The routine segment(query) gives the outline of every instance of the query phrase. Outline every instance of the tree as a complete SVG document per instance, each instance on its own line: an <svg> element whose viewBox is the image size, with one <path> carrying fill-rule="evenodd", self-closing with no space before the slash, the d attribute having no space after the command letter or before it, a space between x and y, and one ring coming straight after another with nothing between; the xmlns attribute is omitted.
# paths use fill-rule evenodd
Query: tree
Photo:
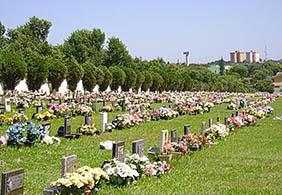
<svg viewBox="0 0 282 195"><path fill-rule="evenodd" d="M66 62L68 70L67 80L69 89L72 91L76 91L75 90L79 81L82 79L83 75L83 69L80 64L79 65L72 55L71 57L67 58Z"/></svg>
<svg viewBox="0 0 282 195"><path fill-rule="evenodd" d="M136 76L136 81L134 89L137 91L140 89L138 88L141 88L143 81L144 83L145 78L143 74L138 70L137 69L135 70Z"/></svg>
<svg viewBox="0 0 282 195"><path fill-rule="evenodd" d="M126 74L124 72L120 67L116 66L111 66L109 69L112 75L113 80L112 78L111 88L112 90L116 90L121 86L124 84L126 78Z"/></svg>
<svg viewBox="0 0 282 195"><path fill-rule="evenodd" d="M83 85L85 89L91 92L92 92L92 91L94 87L97 83L96 76L95 78L96 74L95 66L89 62L87 62L83 64L82 65L84 72L84 74L82 78Z"/></svg>
<svg viewBox="0 0 282 195"><path fill-rule="evenodd" d="M102 51L103 45L105 41L105 34L99 29L94 29L91 31L84 29L80 30L78 30L73 32L70 37L68 37L63 46L62 49L66 56L73 56L77 61L77 62L81 64L86 62L87 61L91 60L94 64L99 65L101 65L104 59L104 52Z"/></svg>
<svg viewBox="0 0 282 195"><path fill-rule="evenodd" d="M5 27L1 22L0 20L0 36L3 36L4 35L6 31Z"/></svg>
<svg viewBox="0 0 282 195"><path fill-rule="evenodd" d="M99 89L102 91L104 91L108 88L107 87L111 85L112 81L112 74L107 67L103 66L99 66L99 68L103 73L104 78L103 79L102 83L99 85Z"/></svg>
<svg viewBox="0 0 282 195"><path fill-rule="evenodd" d="M144 75L145 78L143 83L142 84L142 88L141 86L142 91L147 91L152 86L153 82L152 77L150 72L146 71L145 71L143 75Z"/></svg>
<svg viewBox="0 0 282 195"><path fill-rule="evenodd" d="M52 84L52 88L57 91L63 81L66 77L67 75L68 69L65 64L64 60L60 58L51 57L49 58L48 58L46 63L48 66L49 73L48 76L48 81Z"/></svg>
<svg viewBox="0 0 282 195"><path fill-rule="evenodd" d="M135 83L136 83L137 76L135 72L132 68L124 67L122 67L122 69L125 73L126 77L124 84L122 86L122 90L125 91L129 91L129 89L131 89L135 87Z"/></svg>
<svg viewBox="0 0 282 195"><path fill-rule="evenodd" d="M264 80L258 80L255 84L255 89L262 92L266 92L273 93L274 91L274 87L272 81L271 81L267 79L262 79Z"/></svg>
<svg viewBox="0 0 282 195"><path fill-rule="evenodd" d="M113 37L109 39L108 43L108 47L106 53L106 60L105 64L109 67L114 65L118 65L131 66L133 63L130 55L126 47L122 41L117 38Z"/></svg>
<svg viewBox="0 0 282 195"><path fill-rule="evenodd" d="M41 86L46 80L48 76L48 68L46 64L46 59L36 54L35 54L28 60L27 65L27 84L29 89L32 90L39 90Z"/></svg>
<svg viewBox="0 0 282 195"><path fill-rule="evenodd" d="M151 73L152 79L152 85L150 89L153 91L158 91L161 86L162 85L164 81L162 77L162 76L155 72L153 72Z"/></svg>
<svg viewBox="0 0 282 195"><path fill-rule="evenodd" d="M233 67L230 71L230 72L234 72L239 74L241 78L246 77L248 74L248 67L244 65L237 65Z"/></svg>
<svg viewBox="0 0 282 195"><path fill-rule="evenodd" d="M220 75L224 75L225 70L224 61L222 57L219 63L220 71Z"/></svg>
<svg viewBox="0 0 282 195"><path fill-rule="evenodd" d="M13 52L8 49L4 49L0 54L0 79L4 86L4 89L10 90L14 90L15 86L17 85L19 81L24 79L26 75L27 69L26 64L22 56L18 53Z"/></svg>

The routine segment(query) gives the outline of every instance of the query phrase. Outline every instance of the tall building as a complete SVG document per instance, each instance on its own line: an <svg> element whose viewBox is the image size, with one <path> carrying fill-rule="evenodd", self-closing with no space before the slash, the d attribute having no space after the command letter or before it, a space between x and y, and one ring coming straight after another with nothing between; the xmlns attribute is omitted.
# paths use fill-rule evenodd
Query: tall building
<svg viewBox="0 0 282 195"><path fill-rule="evenodd" d="M237 53L235 52L231 52L230 55L230 61L233 63L237 63Z"/></svg>
<svg viewBox="0 0 282 195"><path fill-rule="evenodd" d="M255 51L251 50L250 52L242 52L238 50L234 51L236 52L231 52L230 55L230 59L231 63L241 63L245 62L252 63L256 63L260 61L259 53Z"/></svg>
<svg viewBox="0 0 282 195"><path fill-rule="evenodd" d="M259 53L254 51L252 54L253 62L255 63L260 62L260 58Z"/></svg>
<svg viewBox="0 0 282 195"><path fill-rule="evenodd" d="M245 52L243 52L237 51L237 63L241 63L245 61L246 59L246 57Z"/></svg>

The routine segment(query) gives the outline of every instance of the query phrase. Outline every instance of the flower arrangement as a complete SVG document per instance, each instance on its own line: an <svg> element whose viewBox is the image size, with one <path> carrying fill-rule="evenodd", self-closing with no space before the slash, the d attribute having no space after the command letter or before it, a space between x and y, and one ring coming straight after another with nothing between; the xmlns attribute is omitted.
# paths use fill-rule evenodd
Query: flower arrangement
<svg viewBox="0 0 282 195"><path fill-rule="evenodd" d="M13 123L13 118L5 116L6 115L2 114L0 116L0 123L10 125L14 124Z"/></svg>
<svg viewBox="0 0 282 195"><path fill-rule="evenodd" d="M75 172L71 173L66 173L66 175L62 178L61 178L56 181L51 183L52 186L57 186L61 187L60 193L63 194L79 194L90 195L99 190L99 186L102 181L107 181L109 180L109 176L100 168L93 168L86 166L85 166L76 170Z"/></svg>
<svg viewBox="0 0 282 195"><path fill-rule="evenodd" d="M185 154L188 152L188 147L186 143L187 142L181 141L179 143L175 142L169 142L164 144L164 153L170 154L174 152L179 152L184 155Z"/></svg>
<svg viewBox="0 0 282 195"><path fill-rule="evenodd" d="M212 134L214 135L216 139L221 138L226 138L229 134L229 129L225 126L227 125L221 124L213 124L211 127L206 130L206 134Z"/></svg>
<svg viewBox="0 0 282 195"><path fill-rule="evenodd" d="M90 135L99 134L100 131L98 131L95 125L96 124L89 125L83 124L85 125L81 125L79 128L79 132L83 134L84 135Z"/></svg>
<svg viewBox="0 0 282 195"><path fill-rule="evenodd" d="M205 135L201 135L197 132L196 132L186 135L184 135L179 139L184 142L185 142L188 147L190 151L195 151L200 150L203 146L212 144L211 143L209 138L208 140L207 137Z"/></svg>
<svg viewBox="0 0 282 195"><path fill-rule="evenodd" d="M105 105L107 106L103 106L99 108L99 111L102 112L113 112L115 110L114 106L110 105Z"/></svg>
<svg viewBox="0 0 282 195"><path fill-rule="evenodd" d="M47 111L43 113L36 113L33 118L35 118L35 119L40 121L44 120L45 121L56 118L56 116L50 112L48 111Z"/></svg>
<svg viewBox="0 0 282 195"><path fill-rule="evenodd" d="M13 117L13 123L24 123L28 121L28 117L26 115L18 113L16 113Z"/></svg>
<svg viewBox="0 0 282 195"><path fill-rule="evenodd" d="M92 112L92 108L86 105L84 105L78 104L77 108L76 109L76 113L82 115L88 114Z"/></svg>
<svg viewBox="0 0 282 195"><path fill-rule="evenodd" d="M171 168L170 164L166 163L168 162L162 161L156 161L158 162L151 163L146 166L146 170L145 172L146 176L158 176L158 177L166 173L170 172Z"/></svg>

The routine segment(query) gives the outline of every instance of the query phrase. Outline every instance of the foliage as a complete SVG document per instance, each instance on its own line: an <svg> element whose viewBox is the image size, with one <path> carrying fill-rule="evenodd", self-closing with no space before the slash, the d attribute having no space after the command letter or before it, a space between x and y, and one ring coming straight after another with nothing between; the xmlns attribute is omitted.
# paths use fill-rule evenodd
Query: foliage
<svg viewBox="0 0 282 195"><path fill-rule="evenodd" d="M111 85L113 77L112 74L107 67L104 66L100 66L99 68L103 73L104 77L103 80L99 86L99 88L101 91L105 91L107 88L107 87Z"/></svg>
<svg viewBox="0 0 282 195"><path fill-rule="evenodd" d="M225 69L224 61L222 57L219 63L220 71L220 75L224 75Z"/></svg>
<svg viewBox="0 0 282 195"><path fill-rule="evenodd" d="M53 57L52 58L48 58L47 62L48 66L49 73L48 77L48 81L52 84L52 88L55 90L59 90L58 89L63 80L66 78L68 70L66 66L64 61L62 59L58 59Z"/></svg>
<svg viewBox="0 0 282 195"><path fill-rule="evenodd" d="M87 62L83 64L82 63L82 67L84 71L84 74L82 78L84 88L89 91L91 92L96 84L97 84L97 81L95 75L96 77L96 73L94 65L89 62Z"/></svg>
<svg viewBox="0 0 282 195"><path fill-rule="evenodd" d="M152 91L158 91L161 86L162 85L164 81L161 75L155 72L151 72L152 80L151 92Z"/></svg>
<svg viewBox="0 0 282 195"><path fill-rule="evenodd" d="M111 86L110 84L112 90L116 90L121 86L124 84L126 78L126 74L124 72L120 67L116 66L111 66L109 69L110 73L111 71L112 77L112 81Z"/></svg>
<svg viewBox="0 0 282 195"><path fill-rule="evenodd" d="M142 82L142 87L140 88L144 91L147 91L152 86L153 82L152 77L150 73L151 72L145 71L143 74L145 79L144 80L143 84Z"/></svg>
<svg viewBox="0 0 282 195"><path fill-rule="evenodd" d="M0 53L0 79L4 85L4 89L13 90L20 80L24 79L26 75L27 69L26 64L22 56L18 53L11 51L8 49L4 50Z"/></svg>
<svg viewBox="0 0 282 195"><path fill-rule="evenodd" d="M136 83L137 75L133 69L131 68L126 67L122 67L122 69L124 72L126 76L126 78L124 84L122 86L122 90L125 91L130 91L128 90L134 88Z"/></svg>
<svg viewBox="0 0 282 195"><path fill-rule="evenodd" d="M79 81L82 79L83 75L83 69L80 64L78 64L76 60L71 55L66 61L67 66L68 70L67 80L69 89L72 91L76 91L75 90Z"/></svg>

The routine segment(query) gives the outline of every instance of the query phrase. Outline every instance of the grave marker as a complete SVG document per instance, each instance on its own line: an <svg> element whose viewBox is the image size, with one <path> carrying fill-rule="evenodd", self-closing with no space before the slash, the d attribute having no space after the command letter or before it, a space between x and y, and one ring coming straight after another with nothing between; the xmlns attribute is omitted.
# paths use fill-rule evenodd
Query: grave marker
<svg viewBox="0 0 282 195"><path fill-rule="evenodd" d="M102 115L102 128L104 132L106 130L106 126L108 122L108 113L107 112L103 112Z"/></svg>
<svg viewBox="0 0 282 195"><path fill-rule="evenodd" d="M18 112L19 114L24 115L25 114L25 110L23 109L19 109Z"/></svg>
<svg viewBox="0 0 282 195"><path fill-rule="evenodd" d="M11 103L10 98L5 98L5 108L6 112L11 112Z"/></svg>
<svg viewBox="0 0 282 195"><path fill-rule="evenodd" d="M171 130L171 142L177 142L177 130L175 129L173 130Z"/></svg>
<svg viewBox="0 0 282 195"><path fill-rule="evenodd" d="M138 140L134 141L132 143L132 154L136 154L135 153L139 155L141 157L143 157L144 156L145 144L143 139Z"/></svg>
<svg viewBox="0 0 282 195"><path fill-rule="evenodd" d="M91 116L87 114L85 116L85 125L90 125L88 126L92 125L92 116Z"/></svg>
<svg viewBox="0 0 282 195"><path fill-rule="evenodd" d="M42 113L43 109L43 106L42 105L38 105L37 107L36 105L36 113Z"/></svg>
<svg viewBox="0 0 282 195"><path fill-rule="evenodd" d="M184 135L189 135L189 124L185 124L184 127Z"/></svg>
<svg viewBox="0 0 282 195"><path fill-rule="evenodd" d="M23 195L24 193L24 169L16 169L11 171L3 172L2 174L1 191L1 195Z"/></svg>
<svg viewBox="0 0 282 195"><path fill-rule="evenodd" d="M220 117L217 117L216 120L216 121L217 126L220 122Z"/></svg>
<svg viewBox="0 0 282 195"><path fill-rule="evenodd" d="M114 142L113 144L112 155L113 160L114 158L119 161L124 161L125 153L125 142L119 141L118 142Z"/></svg>
<svg viewBox="0 0 282 195"><path fill-rule="evenodd" d="M212 125L212 119L210 117L208 121L209 127L209 129Z"/></svg>
<svg viewBox="0 0 282 195"><path fill-rule="evenodd" d="M4 104L0 104L0 114L4 114L5 110L5 105Z"/></svg>
<svg viewBox="0 0 282 195"><path fill-rule="evenodd" d="M224 119L224 125L228 126L226 125L228 125L228 120L225 116Z"/></svg>
<svg viewBox="0 0 282 195"><path fill-rule="evenodd" d="M202 135L205 135L206 129L206 122L203 121L202 123L201 132L202 130Z"/></svg>
<svg viewBox="0 0 282 195"><path fill-rule="evenodd" d="M164 147L165 143L169 142L168 141L168 130L162 130L161 143L161 148L160 146L161 152L162 154L164 151Z"/></svg>
<svg viewBox="0 0 282 195"><path fill-rule="evenodd" d="M51 123L46 123L42 125L43 127L43 129L47 134L48 135L50 131L51 127Z"/></svg>
<svg viewBox="0 0 282 195"><path fill-rule="evenodd" d="M61 174L62 178L66 173L71 173L75 171L76 170L77 156L75 155L70 155L72 156L63 157L61 163L62 161L62 170Z"/></svg>
<svg viewBox="0 0 282 195"><path fill-rule="evenodd" d="M69 116L65 116L64 119L64 131L63 135L67 135L71 133L71 117Z"/></svg>

